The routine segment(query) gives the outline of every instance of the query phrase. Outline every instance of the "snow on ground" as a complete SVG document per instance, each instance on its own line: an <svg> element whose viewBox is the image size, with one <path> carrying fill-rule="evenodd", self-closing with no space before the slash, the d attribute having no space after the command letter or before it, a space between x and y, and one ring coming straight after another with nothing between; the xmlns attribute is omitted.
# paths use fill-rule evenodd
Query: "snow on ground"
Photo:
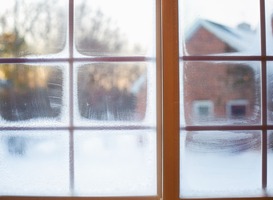
<svg viewBox="0 0 273 200"><path fill-rule="evenodd" d="M247 150L232 152L234 151L223 151L223 149L216 149L213 151L207 151L206 149L198 151L193 151L183 145L181 147L180 179L181 181L180 190L180 196L189 198L208 197L248 197L263 196L262 184L262 175L261 152L258 150L251 149ZM272 196L273 188L273 151L268 149L268 194ZM181 134L181 145L185 143L185 134Z"/></svg>
<svg viewBox="0 0 273 200"><path fill-rule="evenodd" d="M0 195L21 195L66 196L74 195L79 196L132 196L156 195L157 188L156 155L156 135L154 130L133 130L129 131L113 130L102 131L75 131L74 136L74 193L70 192L70 177L69 140L68 133L64 131L50 132L20 132L26 139L26 147L24 152L20 153L9 152L7 144L7 136L18 136L18 132L3 132L0 137ZM221 197L234 196L238 197L247 196L262 196L263 192L261 188L261 154L259 150L247 150L236 152L217 151L213 152L192 151L185 145L185 137L181 133L181 156L180 193L181 197ZM268 152L268 194L273 196L273 152L270 148Z"/></svg>
<svg viewBox="0 0 273 200"><path fill-rule="evenodd" d="M38 134L33 132L24 134L28 141L26 147L25 152L21 154L9 153L6 141L7 135L15 135L11 133L2 134L0 137L1 146L0 147L0 195L26 195L65 196L69 195L90 196L119 196L134 195L138 196L145 195L156 195L157 186L156 171L156 141L155 132L151 130L145 131L87 131L75 132L74 139L75 143L74 150L74 181L75 188L74 193L70 193L69 154L69 142L68 133L64 132L56 133L47 132Z"/></svg>

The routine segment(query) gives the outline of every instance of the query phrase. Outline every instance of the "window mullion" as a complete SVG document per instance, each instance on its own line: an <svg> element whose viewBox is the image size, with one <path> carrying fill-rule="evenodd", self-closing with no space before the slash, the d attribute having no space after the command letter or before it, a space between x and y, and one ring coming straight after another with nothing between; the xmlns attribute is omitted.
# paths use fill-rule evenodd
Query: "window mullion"
<svg viewBox="0 0 273 200"><path fill-rule="evenodd" d="M163 200L172 200L179 199L179 60L178 37L178 0L162 0L162 49L163 53L162 57L163 71L163 151Z"/></svg>

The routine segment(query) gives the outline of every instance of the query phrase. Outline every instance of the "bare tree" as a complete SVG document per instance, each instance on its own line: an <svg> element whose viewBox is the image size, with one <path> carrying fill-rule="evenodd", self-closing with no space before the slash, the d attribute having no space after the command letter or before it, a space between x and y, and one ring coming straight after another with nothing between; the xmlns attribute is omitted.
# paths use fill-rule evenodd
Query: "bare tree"
<svg viewBox="0 0 273 200"><path fill-rule="evenodd" d="M40 54L44 55L57 53L63 50L67 41L66 37L67 11L60 5L56 5L56 1L52 0L38 0L31 2L24 0L14 0L14 5L0 15L0 57L14 57ZM92 105L92 110L102 113L110 108L112 114L116 113L114 118L122 119L125 117L120 117L121 110L127 108L127 113L133 113L135 101L134 97L130 93L130 86L143 74L145 70L142 66L126 67L118 65L113 68L105 66L85 67L80 70L78 76L82 78L78 85L78 91L79 107L81 114L89 119L91 115L83 114L88 102L94 97L95 91L99 89L102 97L107 100L106 104L100 101ZM89 55L114 54L118 54L125 51L126 47L126 40L116 24L100 10L91 9L85 0L75 8L76 12L75 23L75 41L77 50L81 53ZM52 88L53 85L62 85L62 74L61 70L54 70L48 67L34 67L10 64L4 65L0 68L0 80L2 73L2 78L8 80L11 85L12 92L6 93L3 102L12 102L8 99L15 97L19 99L20 93L24 93L24 99L28 99L27 102L31 102L30 98L36 95L29 95L30 92L37 91L37 92L44 91L45 95L38 95L47 99L48 93L53 94L58 98L62 98L62 88L58 87ZM11 113L21 102L17 102L9 107ZM100 117L101 114L97 114L94 118L101 119L105 119L105 117ZM44 101L43 107L46 108L45 104L50 104L52 99L49 101ZM11 119L17 119L16 116L10 116Z"/></svg>

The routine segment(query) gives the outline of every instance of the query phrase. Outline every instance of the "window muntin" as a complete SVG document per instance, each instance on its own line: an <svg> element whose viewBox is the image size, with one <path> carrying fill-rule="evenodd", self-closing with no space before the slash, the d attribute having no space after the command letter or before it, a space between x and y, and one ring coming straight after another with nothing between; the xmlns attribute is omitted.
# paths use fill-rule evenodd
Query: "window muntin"
<svg viewBox="0 0 273 200"><path fill-rule="evenodd" d="M56 175L53 179L54 183L50 184L48 190L43 185L50 176L52 167L45 166L41 167L43 173L38 176L43 183L30 179L30 174L26 173L28 181L23 182L28 186L12 183L5 186L8 190L0 191L0 196L81 196L86 195L90 196L111 197L116 196L146 198L157 198L160 186L159 168L160 158L158 133L157 128L157 113L156 109L157 103L156 91L157 77L157 64L155 60L156 44L155 26L156 18L156 1L152 0L144 3L139 1L131 5L126 4L132 8L134 4L147 9L142 15L145 21L131 12L131 17L137 24L143 28L143 34L139 34L127 39L129 43L133 42L134 51L126 49L120 52L108 51L97 48L98 52L86 51L81 51L77 46L77 30L77 1L71 0L63 2L59 1L53 5L59 5L66 10L67 17L63 17L65 27L62 31L62 42L65 41L58 51L40 52L29 51L31 55L27 58L19 56L24 56L25 49L20 53L13 54L0 60L4 64L12 65L21 61L25 64L19 66L22 70L24 65L33 67L38 63L36 67L56 68L58 72L56 76L51 76L54 80L61 78L61 92L52 91L62 97L62 107L56 117L49 118L43 117L38 120L24 118L24 124L16 119L13 123L8 121L5 125L0 127L0 131L4 133L6 139L0 140L2 144L1 153L4 160L11 158L18 168L21 163L29 170L35 168L38 161L50 164L52 156L60 149L64 149L59 167L63 168L62 173L65 177L61 182L55 179L61 177ZM87 66L106 71L107 76L113 78L105 84L114 87L112 79L120 79L121 88L130 82L131 94L140 95L139 100L125 100L124 106L133 101L142 111L136 111L131 113L135 118L126 120L118 118L104 120L84 118L79 111L79 95L79 91L84 88L79 88L78 84L83 76L88 76L88 73L82 74ZM106 172L111 170L111 176L117 178L113 183L113 179L96 184L90 180L93 185L93 189L85 185L89 181L83 178L89 178L80 172L83 162L76 156L83 157L84 148L89 148L91 137L91 144L97 143L93 149L97 154L99 165L94 165L92 169L100 170L105 169L105 175L101 170L100 174L105 178ZM38 140L36 136L44 134L48 137L61 132L66 146L59 146L42 139ZM36 156L40 155L34 153L30 160L26 160L32 151L30 144L40 142L39 146L46 154L48 147L51 152L46 156L41 154L39 160ZM115 177L117 173L127 172L132 175L141 174L135 182L127 175L122 179ZM0 162L4 172L10 174L17 168L9 168L9 162ZM129 73L129 68L140 69L140 73L130 72L130 76L136 76L129 82L122 73ZM117 12L112 15L108 9L102 9L105 14L114 18ZM106 25L110 27L119 28L115 23L109 24L102 23L102 27ZM60 100L56 98L50 105L54 108ZM103 190L104 184L112 184L113 188ZM111 68L120 69L118 74L111 74ZM128 152L123 148L126 142L131 146ZM145 43L135 45L135 40L142 41L145 36ZM52 90L59 87L55 84L47 88ZM122 24L122 29L126 31L129 25ZM133 166L127 163L128 159L135 162ZM109 1L103 4L101 8L109 6ZM85 160L93 161L93 151L91 156ZM134 160L133 154L127 159L132 151L138 159ZM149 174L145 179L140 179L145 174ZM99 168L100 164L110 165ZM41 5L45 5L46 1L41 1ZM25 5L32 5L29 0ZM28 137L27 131L33 133ZM87 168L83 172L90 173ZM101 143L107 144L100 148ZM10 150L6 143L12 146ZM109 35L102 40L109 39ZM142 167L136 169L137 164ZM136 188L143 188L139 192ZM114 140L111 145L108 141ZM28 84L28 79L23 81ZM107 114L107 109L102 112ZM106 93L102 96L107 98ZM49 44L44 45L51 48ZM91 179L94 174L92 170ZM145 29L148 23L149 28ZM35 77L40 78L41 74ZM82 140L85 145L81 145ZM113 168L108 168L113 164ZM22 175L22 179L27 178ZM35 187L30 187L35 183ZM59 188L58 184L63 184ZM145 7L146 3L150 6ZM14 70L15 73L20 70ZM112 158L120 158L115 160Z"/></svg>

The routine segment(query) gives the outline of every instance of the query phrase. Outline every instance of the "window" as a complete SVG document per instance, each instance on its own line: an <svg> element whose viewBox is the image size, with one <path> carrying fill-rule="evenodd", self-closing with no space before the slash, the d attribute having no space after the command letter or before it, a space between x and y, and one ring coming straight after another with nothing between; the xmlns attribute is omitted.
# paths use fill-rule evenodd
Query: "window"
<svg viewBox="0 0 273 200"><path fill-rule="evenodd" d="M0 108L1 112L0 139L0 199L26 199L30 198L45 199L98 199L155 199L171 200L201 198L243 198L254 197L261 198L272 197L272 88L272 36L272 21L266 17L272 15L272 0L230 0L226 1L198 0L153 0L149 1L77 0L20 1L14 0L1 7L0 34ZM220 21L226 19L230 22L238 20L240 16L257 24L255 26L237 21L238 28ZM229 119L227 105L238 115L246 111L246 119ZM202 115L213 114L212 118L201 123L194 119L195 110ZM192 21L195 14L201 16L198 20ZM240 104L241 100L246 100L246 104Z"/></svg>
<svg viewBox="0 0 273 200"><path fill-rule="evenodd" d="M193 102L194 121L195 120L200 121L204 121L210 120L213 116L213 103L209 100L197 100Z"/></svg>
<svg viewBox="0 0 273 200"><path fill-rule="evenodd" d="M180 198L217 198L272 197L272 130L271 124L272 78L271 74L272 62L272 52L270 48L273 36L272 29L272 17L273 9L271 0L235 1L224 1L180 0L179 14L180 62L180 84L184 89L180 96L180 177ZM189 106L193 102L199 102L200 98L213 102L214 116L212 120L204 120L202 124L192 120L192 113Z"/></svg>
<svg viewBox="0 0 273 200"><path fill-rule="evenodd" d="M145 199L159 199L161 189L161 155L160 150L161 132L158 127L160 123L159 97L157 93L158 78L161 70L157 55L160 51L157 39L161 35L156 33L160 2L153 0L146 1L102 0L87 1L83 0L33 0L19 1L15 0L1 6L0 13L0 118L0 177L0 198L32 196L42 198L59 197L91 197ZM116 5L122 5L122 9L117 8Z"/></svg>
<svg viewBox="0 0 273 200"><path fill-rule="evenodd" d="M247 113L247 104L248 104L247 100L233 100L235 101L231 101L227 103L227 109L228 113L227 113L230 119L234 118L236 119L240 118L242 119L246 117Z"/></svg>

